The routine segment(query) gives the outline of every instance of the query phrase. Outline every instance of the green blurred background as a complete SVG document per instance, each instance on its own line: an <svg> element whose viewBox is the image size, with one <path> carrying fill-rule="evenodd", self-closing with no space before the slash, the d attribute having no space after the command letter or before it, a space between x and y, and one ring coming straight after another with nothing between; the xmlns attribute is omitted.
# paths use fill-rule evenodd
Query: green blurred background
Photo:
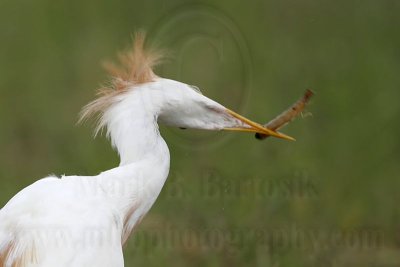
<svg viewBox="0 0 400 267"><path fill-rule="evenodd" d="M95 89L109 77L101 67L102 60L113 58L116 52L128 46L136 29L146 29L151 41L170 50L173 57L157 71L161 75L199 86L205 94L257 121L268 121L298 98L306 88L312 88L317 94L307 110L313 114L297 120L283 130L296 138L296 143L267 138L263 143L246 134L197 132L162 128L162 132L171 150L171 169L170 176L158 200L125 248L126 266L400 266L400 193L399 159L400 77L400 2L395 0L335 1L288 0L284 1L151 1L1 0L0 5L0 206L4 205L16 192L34 181L51 173L93 175L118 165L118 158L104 137L93 139L91 126L75 126L80 108L93 98Z"/></svg>

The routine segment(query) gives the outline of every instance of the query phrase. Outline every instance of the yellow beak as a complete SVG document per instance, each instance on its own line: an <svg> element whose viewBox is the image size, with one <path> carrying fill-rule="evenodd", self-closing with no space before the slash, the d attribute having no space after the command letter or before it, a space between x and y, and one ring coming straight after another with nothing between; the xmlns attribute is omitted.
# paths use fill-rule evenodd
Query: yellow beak
<svg viewBox="0 0 400 267"><path fill-rule="evenodd" d="M227 109L227 113L246 124L250 126L248 128L244 127L242 127L224 128L224 130L236 131L247 132L251 132L264 134L291 141L295 141L295 139L289 136L279 132L271 130L257 123L250 120L231 110Z"/></svg>

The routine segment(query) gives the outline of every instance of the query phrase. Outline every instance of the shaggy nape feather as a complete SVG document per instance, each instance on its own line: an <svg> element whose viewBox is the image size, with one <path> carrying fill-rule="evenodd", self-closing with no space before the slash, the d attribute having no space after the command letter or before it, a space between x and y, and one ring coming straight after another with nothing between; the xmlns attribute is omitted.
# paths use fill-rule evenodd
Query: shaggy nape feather
<svg viewBox="0 0 400 267"><path fill-rule="evenodd" d="M78 123L80 123L88 119L93 118L96 120L95 135L104 127L106 126L106 122L102 119L105 111L115 103L120 95L134 88L136 85L151 82L157 77L152 69L164 58L164 54L162 51L151 48L145 48L146 35L143 31L135 33L134 41L131 49L118 54L118 58L119 64L108 62L104 63L103 66L111 76L111 81L106 85L97 90L97 98L88 104L82 109Z"/></svg>

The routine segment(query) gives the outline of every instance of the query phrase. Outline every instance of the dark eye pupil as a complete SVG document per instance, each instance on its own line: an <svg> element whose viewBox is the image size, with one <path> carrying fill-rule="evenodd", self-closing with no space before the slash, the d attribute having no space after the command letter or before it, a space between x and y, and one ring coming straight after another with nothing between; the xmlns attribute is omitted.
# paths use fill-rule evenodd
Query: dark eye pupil
<svg viewBox="0 0 400 267"><path fill-rule="evenodd" d="M184 130L188 129L184 127L179 127L180 129Z"/></svg>

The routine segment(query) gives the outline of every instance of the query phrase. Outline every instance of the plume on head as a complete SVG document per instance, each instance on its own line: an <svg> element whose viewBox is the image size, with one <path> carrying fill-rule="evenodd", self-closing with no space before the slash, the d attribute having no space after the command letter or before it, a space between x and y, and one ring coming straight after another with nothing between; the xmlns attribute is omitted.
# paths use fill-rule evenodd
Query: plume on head
<svg viewBox="0 0 400 267"><path fill-rule="evenodd" d="M125 51L118 54L118 64L107 62L103 65L111 76L111 80L107 85L100 88L97 93L98 98L86 105L82 110L80 114L79 122L83 122L87 119L94 117L97 119L97 125L95 129L95 135L105 126L105 122L102 119L104 113L116 100L118 95L122 94L135 87L135 85L151 82L157 77L152 70L163 58L163 53L160 51L145 48L145 33L141 31L135 34L133 44L130 50Z"/></svg>

